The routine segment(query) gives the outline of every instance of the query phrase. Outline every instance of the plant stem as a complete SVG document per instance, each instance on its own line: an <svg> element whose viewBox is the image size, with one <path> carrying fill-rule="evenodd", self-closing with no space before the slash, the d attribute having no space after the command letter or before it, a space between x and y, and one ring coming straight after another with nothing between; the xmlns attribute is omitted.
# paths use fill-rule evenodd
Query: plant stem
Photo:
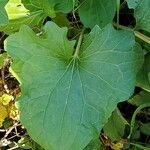
<svg viewBox="0 0 150 150"><path fill-rule="evenodd" d="M117 6L117 24L119 24L119 18L120 6L120 0L116 0Z"/></svg>
<svg viewBox="0 0 150 150"><path fill-rule="evenodd" d="M138 148L145 150L149 150L149 148L139 144L133 143L129 143L132 145Z"/></svg>
<svg viewBox="0 0 150 150"><path fill-rule="evenodd" d="M150 37L147 36L137 31L134 31L135 36L141 39L149 44L150 44Z"/></svg>
<svg viewBox="0 0 150 150"><path fill-rule="evenodd" d="M78 58L80 48L82 43L84 31L85 30L84 28L81 32L80 36L79 37L79 38L76 49L74 54L74 58Z"/></svg>
<svg viewBox="0 0 150 150"><path fill-rule="evenodd" d="M147 104L144 104L138 107L135 111L132 117L130 127L130 132L128 138L129 139L130 139L132 134L135 123L136 115L143 109L147 107L150 107L150 103L145 103Z"/></svg>
<svg viewBox="0 0 150 150"><path fill-rule="evenodd" d="M131 28L118 24L114 22L113 24L114 26L119 28L122 29L129 31L133 31L131 32L135 31Z"/></svg>
<svg viewBox="0 0 150 150"><path fill-rule="evenodd" d="M118 23L113 23L114 26L121 29L127 30L133 32L134 32L135 36L140 39L149 44L150 44L150 37L147 36L138 31L136 31L133 29L122 25L116 24Z"/></svg>

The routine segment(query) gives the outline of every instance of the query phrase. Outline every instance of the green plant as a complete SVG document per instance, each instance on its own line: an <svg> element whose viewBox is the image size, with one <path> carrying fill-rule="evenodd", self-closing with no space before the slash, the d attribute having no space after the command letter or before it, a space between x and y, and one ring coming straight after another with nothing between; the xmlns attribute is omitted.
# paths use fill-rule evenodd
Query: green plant
<svg viewBox="0 0 150 150"><path fill-rule="evenodd" d="M149 48L150 40L149 36L150 30L150 0L128 0L124 1L116 0L63 0L65 1L57 0L9 0L9 2L2 0L0 15L0 30L9 35L4 44L4 49L11 58L13 62L10 69L11 72L21 84L21 97L18 98L17 104L21 113L21 123L24 125L32 139L40 145L46 150L82 150L93 140L98 140L102 129L104 126L104 131L114 141L123 136L126 125L130 126L127 121L121 117L121 113L117 110L112 114L118 103L127 100L134 94L134 90L136 85L149 92L150 87L149 56ZM136 24L132 23L126 26L120 24L121 19L119 11L128 5L129 9L134 9L133 15L136 21ZM129 138L131 139L134 125L132 118ZM113 121L121 122L118 130L114 127ZM132 145L136 147L138 144L133 143ZM72 18L76 23L70 21ZM112 150L116 145L111 146ZM133 104L133 100L128 101ZM142 103L142 106L148 105ZM143 63L145 64L142 68Z"/></svg>

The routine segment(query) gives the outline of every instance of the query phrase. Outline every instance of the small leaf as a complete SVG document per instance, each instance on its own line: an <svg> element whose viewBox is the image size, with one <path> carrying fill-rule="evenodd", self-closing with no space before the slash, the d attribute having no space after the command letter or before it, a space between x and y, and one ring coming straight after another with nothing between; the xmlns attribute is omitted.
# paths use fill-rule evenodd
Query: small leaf
<svg viewBox="0 0 150 150"><path fill-rule="evenodd" d="M67 28L59 28L56 24L49 22L44 27L45 32L41 37L37 36L28 26L23 26L19 32L13 35L9 36L5 42L5 48L13 59L13 64L12 68L19 78L22 85L22 95L19 101L21 113L21 121L27 129L30 136L46 150L81 150L92 140L98 138L101 130L113 111L116 107L117 103L128 99L133 93L135 85L135 80L136 74L140 67L143 61L143 54L141 49L135 42L133 33L126 31L117 31L110 25L107 26L102 30L97 26L92 30L90 34L84 37L79 52L79 56L75 58L74 49L75 41L70 41L66 38L67 32Z"/></svg>
<svg viewBox="0 0 150 150"><path fill-rule="evenodd" d="M56 13L60 12L67 13L73 9L74 3L75 0L74 1L72 0L62 0L64 1L60 0L36 0L38 1L32 0L22 0L22 2L25 6L26 8L30 10L34 9L39 8L48 16L52 18L56 17Z"/></svg>
<svg viewBox="0 0 150 150"><path fill-rule="evenodd" d="M92 28L96 25L100 25L98 26L103 27L109 23L111 23L115 15L116 9L117 8L116 5L116 0L110 0L112 1L104 0L81 0L81 4L80 4L81 6L79 8L79 14L80 18L84 25L84 26Z"/></svg>
<svg viewBox="0 0 150 150"><path fill-rule="evenodd" d="M128 122L123 117L120 112L119 110L115 110L112 114L112 115L109 119L109 120L105 126L104 127L104 133L113 141L117 141L121 140L121 137L122 139L125 133L126 126L129 126Z"/></svg>
<svg viewBox="0 0 150 150"><path fill-rule="evenodd" d="M141 132L146 135L150 136L150 123L147 123L143 124L140 128Z"/></svg>
<svg viewBox="0 0 150 150"><path fill-rule="evenodd" d="M52 19L54 23L55 22L58 26L63 27L68 27L69 28L70 27L70 23L65 14L61 13L58 13L56 17Z"/></svg>

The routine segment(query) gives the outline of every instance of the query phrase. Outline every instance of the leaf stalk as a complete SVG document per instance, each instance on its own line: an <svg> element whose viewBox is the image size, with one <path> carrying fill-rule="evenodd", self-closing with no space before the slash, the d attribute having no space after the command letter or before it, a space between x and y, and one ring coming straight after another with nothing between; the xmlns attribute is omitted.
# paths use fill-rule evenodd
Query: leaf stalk
<svg viewBox="0 0 150 150"><path fill-rule="evenodd" d="M138 107L135 111L132 117L130 125L130 132L128 136L128 139L130 139L132 135L134 126L135 126L135 122L136 116L141 110L147 107L150 107L150 103L145 103L147 104L144 104Z"/></svg>
<svg viewBox="0 0 150 150"><path fill-rule="evenodd" d="M84 30L85 30L84 28L81 32L80 36L79 37L79 38L76 49L74 54L74 58L78 58L79 57L79 53L82 42L83 38Z"/></svg>

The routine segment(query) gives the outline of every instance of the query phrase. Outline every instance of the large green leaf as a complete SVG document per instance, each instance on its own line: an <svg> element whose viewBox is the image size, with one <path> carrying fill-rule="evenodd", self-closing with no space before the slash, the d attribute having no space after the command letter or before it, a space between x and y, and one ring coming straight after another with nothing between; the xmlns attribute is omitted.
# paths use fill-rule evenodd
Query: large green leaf
<svg viewBox="0 0 150 150"><path fill-rule="evenodd" d="M115 15L116 7L116 0L110 0L112 1L106 0L81 0L81 6L79 8L79 15L81 20L86 27L88 27L92 28L96 25L99 25L100 27L104 27L106 24L111 23Z"/></svg>
<svg viewBox="0 0 150 150"><path fill-rule="evenodd" d="M147 31L150 32L150 0L127 0L129 8L135 9L135 10L134 14L136 19L137 25L136 25L138 29L142 29Z"/></svg>
<svg viewBox="0 0 150 150"><path fill-rule="evenodd" d="M137 76L137 86L138 86L144 89L145 90L150 92L150 53L149 53L145 55L145 58L143 66L139 72Z"/></svg>
<svg viewBox="0 0 150 150"><path fill-rule="evenodd" d="M7 5L8 0L0 0L0 25L4 25L4 24L8 23L8 18L5 8L6 3Z"/></svg>
<svg viewBox="0 0 150 150"><path fill-rule="evenodd" d="M134 34L127 31L117 31L110 25L107 26L102 30L97 26L92 30L90 34L85 37L82 42L78 58L73 54L74 50L75 41L70 41L66 38L67 32L67 28L60 28L54 23L50 22L45 25L43 35L39 37L27 26L22 27L19 33L9 36L5 43L5 48L13 59L13 64L12 69L18 76L22 84L22 95L19 101L21 112L21 121L27 129L30 136L44 148L47 150L81 150L93 139L98 138L101 129L107 121L118 102L128 99L132 94L134 90L136 74L143 60L143 54L140 47L135 45Z"/></svg>

